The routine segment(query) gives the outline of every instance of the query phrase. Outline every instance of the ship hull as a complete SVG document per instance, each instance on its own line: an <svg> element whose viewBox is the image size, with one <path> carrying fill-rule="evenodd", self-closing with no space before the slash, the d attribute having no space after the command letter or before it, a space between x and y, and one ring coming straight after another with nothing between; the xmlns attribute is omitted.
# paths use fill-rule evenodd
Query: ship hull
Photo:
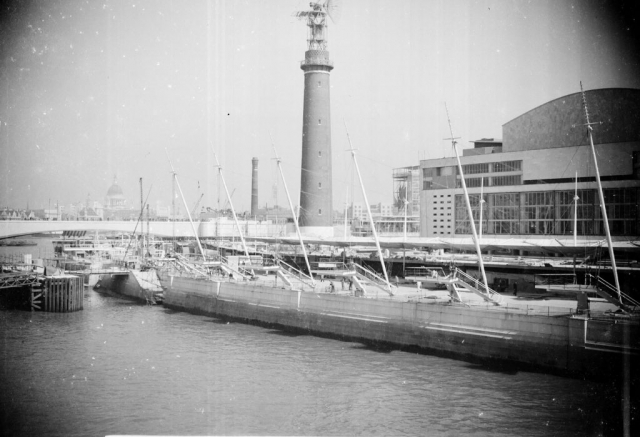
<svg viewBox="0 0 640 437"><path fill-rule="evenodd" d="M626 359L636 360L637 344L629 345L629 338L637 343L638 324L594 320L583 317L559 317L535 316L493 309L411 302L397 302L292 290L245 282L220 282L180 277L160 277L164 290L164 305L173 309L219 317L231 318L239 321L309 334L400 348L414 349L473 362L589 377L610 376L621 369L618 365Z"/></svg>
<svg viewBox="0 0 640 437"><path fill-rule="evenodd" d="M134 270L111 274L102 274L93 288L99 291L104 291L141 302L152 304L157 304L162 303L162 289L155 271L151 270L143 272Z"/></svg>

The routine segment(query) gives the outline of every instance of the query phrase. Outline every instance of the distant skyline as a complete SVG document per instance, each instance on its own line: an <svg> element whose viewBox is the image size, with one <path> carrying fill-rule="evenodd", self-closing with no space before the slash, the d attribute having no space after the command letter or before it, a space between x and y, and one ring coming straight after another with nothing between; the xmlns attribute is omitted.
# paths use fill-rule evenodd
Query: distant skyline
<svg viewBox="0 0 640 437"><path fill-rule="evenodd" d="M150 203L171 204L171 174L165 151L171 158L190 209L204 192L202 206L226 206L226 197L217 180L213 150L218 156L237 211L250 210L252 156L259 158L260 208L274 205L274 184L278 184L277 204L288 205L275 163L270 134L278 150L294 205L299 203L303 92L304 79L299 64L306 49L306 24L292 16L295 11L309 9L309 0L175 1L168 0L108 1L41 0L4 2L0 19L0 207L47 207L50 199L65 204L103 199L115 176L131 204L139 202L139 177L144 179L145 193L152 186ZM354 177L345 129L347 124L371 203L393 203L392 168L417 165L420 159L452 156L444 102L448 106L454 132L463 147L480 138L502 138L501 125L524 113L555 98L578 92L580 80L586 88L640 88L640 51L637 47L639 8L634 1L509 1L343 0L340 22L329 24L329 51L335 67L331 74L334 209L342 210L346 191L350 200L363 201Z"/></svg>

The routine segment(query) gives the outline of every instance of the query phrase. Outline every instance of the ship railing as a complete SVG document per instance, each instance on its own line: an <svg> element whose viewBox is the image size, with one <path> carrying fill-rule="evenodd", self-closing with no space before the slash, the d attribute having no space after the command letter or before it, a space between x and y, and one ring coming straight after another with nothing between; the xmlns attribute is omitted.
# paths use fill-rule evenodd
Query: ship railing
<svg viewBox="0 0 640 437"><path fill-rule="evenodd" d="M598 294L611 303L618 306L624 310L630 312L637 311L640 307L640 303L627 294L621 291L619 293L615 286L604 279L600 276L595 276L587 273L587 277L594 280L597 286Z"/></svg>
<svg viewBox="0 0 640 437"><path fill-rule="evenodd" d="M227 257L219 256L219 263L220 263L217 267L225 273L229 275L229 280L233 274L236 279L241 279L246 280L256 275L250 269L246 269L239 265L237 269L232 267L229 263Z"/></svg>
<svg viewBox="0 0 640 437"><path fill-rule="evenodd" d="M502 297L499 293L487 286L480 280L467 274L455 266L451 273L465 284L466 288L482 297L485 301L492 302L496 305L501 305Z"/></svg>
<svg viewBox="0 0 640 437"><path fill-rule="evenodd" d="M209 275L207 271L203 268L182 255L178 253L173 253L173 259L174 257L173 263L178 269L184 271L201 276L208 277Z"/></svg>
<svg viewBox="0 0 640 437"><path fill-rule="evenodd" d="M315 285L312 278L294 267L279 259L265 258L257 256L252 256L247 261L246 257L240 257L240 261L250 262L249 264L239 265L237 270L233 269L229 264L226 258L221 257L222 268L228 272L233 274L237 277L239 276L246 280L250 279L255 280L260 280L260 276L255 273L259 271L276 271L275 275L284 275L283 280L288 283L289 279L285 276L287 272L298 280L302 284L314 289Z"/></svg>
<svg viewBox="0 0 640 437"><path fill-rule="evenodd" d="M326 273L328 275L337 270L344 270L349 268L342 261L338 261L329 259L322 259L318 261L310 263L310 268L314 271Z"/></svg>
<svg viewBox="0 0 640 437"><path fill-rule="evenodd" d="M553 285L576 285L576 275L571 273L567 274L538 274L534 275L534 283L536 286Z"/></svg>
<svg viewBox="0 0 640 437"><path fill-rule="evenodd" d="M292 266L281 259L276 260L277 265L281 267L285 271L292 275L302 283L314 289L316 284L312 277L306 274L300 270Z"/></svg>
<svg viewBox="0 0 640 437"><path fill-rule="evenodd" d="M238 273L243 278L251 277L255 276L255 271L250 268L245 267L241 266L238 266L238 270L234 270L234 272ZM231 267L228 268L231 269Z"/></svg>

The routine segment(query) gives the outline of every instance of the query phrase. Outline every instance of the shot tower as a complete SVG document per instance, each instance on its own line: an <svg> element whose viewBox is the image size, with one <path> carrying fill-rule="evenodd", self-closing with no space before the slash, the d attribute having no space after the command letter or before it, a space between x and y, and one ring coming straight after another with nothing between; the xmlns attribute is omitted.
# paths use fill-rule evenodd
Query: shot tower
<svg viewBox="0 0 640 437"><path fill-rule="evenodd" d="M336 2L331 0L310 3L310 10L294 13L297 17L306 21L308 28L308 48L305 54L305 58L301 63L301 68L304 72L304 96L300 207L299 223L303 234L333 237L332 201L331 121L330 116L330 72L333 68L327 49L327 15L334 20Z"/></svg>

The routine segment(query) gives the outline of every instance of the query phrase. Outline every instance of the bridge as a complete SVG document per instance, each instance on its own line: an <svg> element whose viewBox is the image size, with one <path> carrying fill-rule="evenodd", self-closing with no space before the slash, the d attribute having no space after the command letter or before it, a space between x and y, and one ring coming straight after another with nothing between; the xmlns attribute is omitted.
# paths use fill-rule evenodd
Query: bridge
<svg viewBox="0 0 640 437"><path fill-rule="evenodd" d="M64 231L111 232L133 233L136 226L136 221L91 221L1 220L0 225L0 240L8 238L26 236L39 233L47 233ZM566 256L592 254L607 244L601 237L579 240L574 246L573 239L560 239L547 236L544 238L483 238L480 244L484 251L503 249L519 250L534 253L561 254ZM426 247L433 249L454 249L472 251L476 248L471 238L464 236L449 238L415 237L406 241L401 237L380 237L380 246L390 249L410 249L421 250ZM244 237L249 240L257 240L266 243L283 243L295 246L299 244L292 224L274 224L270 221L242 220L240 224ZM240 238L234 221L223 216L212 220L194 223L200 238ZM191 225L188 221L151 221L149 225L149 235L168 238L173 236L193 238L193 231ZM373 246L375 243L372 237L325 238L309 236L304 238L307 244L329 245L338 247L359 246ZM612 242L615 252L640 253L640 241L633 239L624 239ZM141 226L139 222L136 232L142 232ZM146 222L143 231L147 232Z"/></svg>
<svg viewBox="0 0 640 437"><path fill-rule="evenodd" d="M110 232L118 232L130 234L135 230L139 233L142 229L142 224L138 222L136 230L136 221L101 221L15 220L2 220L0 224L0 239L27 236L40 233L48 233L65 231ZM221 237L225 238L240 237L235 222L223 217L212 221L194 223L200 238L212 238ZM150 221L149 226L149 234L160 237L193 237L193 230L189 221ZM245 236L271 237L281 235L286 235L286 226L263 222L249 220L239 223ZM147 233L147 224L145 223L143 232Z"/></svg>

